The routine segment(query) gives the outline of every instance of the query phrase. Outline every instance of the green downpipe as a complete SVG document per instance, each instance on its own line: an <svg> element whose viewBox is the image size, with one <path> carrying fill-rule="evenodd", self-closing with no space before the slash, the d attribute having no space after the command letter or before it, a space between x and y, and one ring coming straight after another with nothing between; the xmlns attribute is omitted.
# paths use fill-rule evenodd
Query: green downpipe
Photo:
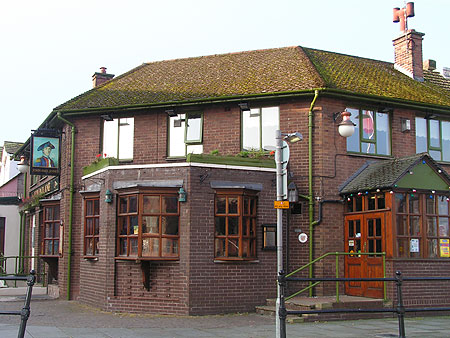
<svg viewBox="0 0 450 338"><path fill-rule="evenodd" d="M315 90L315 94L312 102L311 103L308 115L308 173L309 191L308 195L309 213L309 238L310 236L309 245L309 262L312 262L313 258L313 238L314 216L314 207L313 184L312 164L313 154L313 110L317 99L319 95L319 90ZM309 267L309 278L313 278L313 268L312 263ZM312 297L313 295L313 289L310 282L309 296Z"/></svg>
<svg viewBox="0 0 450 338"><path fill-rule="evenodd" d="M70 300L71 280L71 270L72 248L72 232L73 210L74 183L74 167L75 139L75 133L76 129L74 124L62 117L61 113L58 113L58 119L59 119L71 127L71 152L70 169L71 167L70 174L70 185L69 189L70 193L69 219L68 242L68 251L67 274L67 300Z"/></svg>

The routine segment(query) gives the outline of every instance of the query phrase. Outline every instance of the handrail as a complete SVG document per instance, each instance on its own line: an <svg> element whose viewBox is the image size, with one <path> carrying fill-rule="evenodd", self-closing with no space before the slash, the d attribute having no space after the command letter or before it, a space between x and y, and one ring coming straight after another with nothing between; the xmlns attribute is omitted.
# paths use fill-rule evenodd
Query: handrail
<svg viewBox="0 0 450 338"><path fill-rule="evenodd" d="M28 274L23 271L24 267L23 261L26 259L35 259L42 260L41 256L0 256L0 276L27 276ZM47 282L46 279L47 274L46 270L46 266L45 261L42 265L42 272L34 274L42 277L42 284L45 288ZM14 266L14 273L7 273L6 266L7 268L7 263L8 259L15 259ZM11 280L14 280L14 287L17 287L17 280L21 280L16 278Z"/></svg>
<svg viewBox="0 0 450 338"><path fill-rule="evenodd" d="M386 254L385 252L367 253L358 252L354 253L344 252L328 252L310 262L295 270L291 272L285 276L287 278L307 268L313 264L329 256L334 255L336 259L335 262L336 279L339 279L339 256L359 256L363 255L370 256L382 256L383 278L386 278L386 262L385 258ZM322 282L317 280L315 283L311 284L305 288L290 295L285 297L285 300L288 300L302 293L311 289ZM339 303L339 280L336 280L336 302ZM387 300L386 286L386 282L384 280L383 284L383 288L384 300Z"/></svg>

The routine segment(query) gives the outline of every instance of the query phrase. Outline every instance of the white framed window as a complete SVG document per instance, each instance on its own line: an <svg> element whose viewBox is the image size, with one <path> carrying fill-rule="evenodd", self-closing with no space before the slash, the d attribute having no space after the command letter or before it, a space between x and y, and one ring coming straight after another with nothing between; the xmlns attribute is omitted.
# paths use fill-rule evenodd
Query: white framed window
<svg viewBox="0 0 450 338"><path fill-rule="evenodd" d="M117 118L110 121L104 121L103 130L103 149L102 154L106 157L113 157L122 160L133 160L134 128L134 118L127 117L129 118Z"/></svg>
<svg viewBox="0 0 450 338"><path fill-rule="evenodd" d="M263 108L252 108L251 110L242 112L242 150L274 150L276 145L275 138L275 131L279 129L279 107L267 107Z"/></svg>
<svg viewBox="0 0 450 338"><path fill-rule="evenodd" d="M199 154L203 153L202 136L203 138L203 114L199 112L189 112L185 113L176 115L178 116L169 117L168 146L168 157L183 157L190 153Z"/></svg>

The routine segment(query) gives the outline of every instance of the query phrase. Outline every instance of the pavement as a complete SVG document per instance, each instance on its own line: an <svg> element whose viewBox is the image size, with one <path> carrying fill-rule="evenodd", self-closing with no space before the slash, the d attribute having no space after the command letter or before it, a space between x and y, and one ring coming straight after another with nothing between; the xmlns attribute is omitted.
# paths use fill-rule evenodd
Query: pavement
<svg viewBox="0 0 450 338"><path fill-rule="evenodd" d="M41 294L35 294L31 302L31 314L27 324L25 338L96 338L138 338L142 337L159 338L181 338L185 337L208 338L271 338L275 337L275 321L273 317L250 313L207 316L184 316L138 315L111 313L74 301L56 300ZM287 324L287 337L303 337L313 338L344 337L384 338L398 337L398 322L396 318L371 319L343 321ZM405 319L406 336L425 338L431 337L450 338L450 316L441 316L439 317L417 317ZM17 337L20 320L20 316L0 315L0 338L8 338ZM20 311L23 306L24 297L17 295L0 295L0 311Z"/></svg>

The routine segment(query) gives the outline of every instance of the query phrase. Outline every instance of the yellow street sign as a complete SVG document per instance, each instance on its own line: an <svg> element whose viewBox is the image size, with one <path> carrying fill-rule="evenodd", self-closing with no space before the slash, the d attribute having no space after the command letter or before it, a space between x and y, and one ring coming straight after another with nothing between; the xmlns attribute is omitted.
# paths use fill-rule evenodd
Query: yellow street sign
<svg viewBox="0 0 450 338"><path fill-rule="evenodd" d="M274 201L274 208L277 209L289 209L289 201Z"/></svg>

